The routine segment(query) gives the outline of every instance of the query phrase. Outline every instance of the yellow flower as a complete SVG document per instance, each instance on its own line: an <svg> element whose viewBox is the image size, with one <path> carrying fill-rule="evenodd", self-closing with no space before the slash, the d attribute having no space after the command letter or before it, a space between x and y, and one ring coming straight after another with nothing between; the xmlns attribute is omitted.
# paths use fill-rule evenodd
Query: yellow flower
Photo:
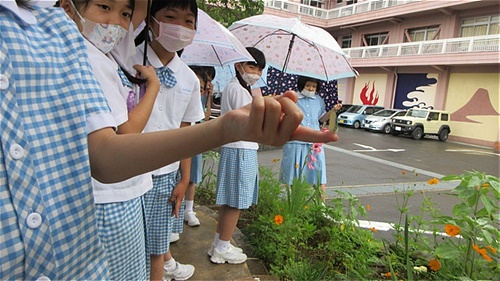
<svg viewBox="0 0 500 281"><path fill-rule="evenodd" d="M439 180L437 178L433 178L429 180L428 179L428 184L433 185L435 185L439 183Z"/></svg>
<svg viewBox="0 0 500 281"><path fill-rule="evenodd" d="M445 230L446 234L452 237L454 237L460 233L460 227L452 224L446 224L445 226Z"/></svg>
<svg viewBox="0 0 500 281"><path fill-rule="evenodd" d="M440 269L441 265L439 261L435 259L431 259L429 262L429 266L431 270L436 271L438 271Z"/></svg>
<svg viewBox="0 0 500 281"><path fill-rule="evenodd" d="M307 205L305 205L304 208L307 209L310 207Z"/></svg>
<svg viewBox="0 0 500 281"><path fill-rule="evenodd" d="M366 210L369 211L371 210L371 207L368 203L366 206Z"/></svg>
<svg viewBox="0 0 500 281"><path fill-rule="evenodd" d="M299 168L299 164L297 162L295 165L295 169L298 169Z"/></svg>
<svg viewBox="0 0 500 281"><path fill-rule="evenodd" d="M279 161L281 159L278 158L276 158L272 160L272 163L275 163Z"/></svg>
<svg viewBox="0 0 500 281"><path fill-rule="evenodd" d="M279 226L280 225L282 224L284 220L283 216L279 215L276 215L274 218L274 223Z"/></svg>

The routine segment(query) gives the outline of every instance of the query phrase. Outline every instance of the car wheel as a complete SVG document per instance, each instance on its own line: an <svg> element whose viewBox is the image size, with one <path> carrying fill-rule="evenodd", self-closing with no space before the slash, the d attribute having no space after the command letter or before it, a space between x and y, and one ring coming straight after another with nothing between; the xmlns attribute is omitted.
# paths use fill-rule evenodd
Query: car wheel
<svg viewBox="0 0 500 281"><path fill-rule="evenodd" d="M383 128L383 132L386 134L392 133L391 132L391 128L390 124L386 124Z"/></svg>
<svg viewBox="0 0 500 281"><path fill-rule="evenodd" d="M399 134L399 132L394 130L395 129L391 129L391 134L394 136L398 136Z"/></svg>
<svg viewBox="0 0 500 281"><path fill-rule="evenodd" d="M449 130L447 129L442 129L438 136L440 141L444 141L443 142L447 140L449 135Z"/></svg>
<svg viewBox="0 0 500 281"><path fill-rule="evenodd" d="M423 131L421 127L416 127L412 133L412 137L416 140L420 140L423 136Z"/></svg>
<svg viewBox="0 0 500 281"><path fill-rule="evenodd" d="M355 121L353 125L353 128L358 129L360 128L360 122L359 121Z"/></svg>

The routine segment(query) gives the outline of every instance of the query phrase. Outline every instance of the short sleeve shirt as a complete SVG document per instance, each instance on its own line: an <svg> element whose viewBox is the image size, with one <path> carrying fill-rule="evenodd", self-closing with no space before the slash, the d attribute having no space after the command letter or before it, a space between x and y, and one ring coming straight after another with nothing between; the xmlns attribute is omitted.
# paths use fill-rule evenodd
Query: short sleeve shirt
<svg viewBox="0 0 500 281"><path fill-rule="evenodd" d="M313 97L306 97L299 93L299 98L297 102L297 106L301 109L304 115L301 125L307 127L317 130L320 130L320 125L319 120L326 112L324 100L318 95L316 95ZM294 142L301 142L299 141L291 141Z"/></svg>
<svg viewBox="0 0 500 281"><path fill-rule="evenodd" d="M116 127L109 108L100 88L91 71L83 38L75 25L61 8L35 9L31 12L36 22L26 22L21 15L30 13L25 10L20 13L12 9L13 4L2 1L0 5L0 212L0 280L33 280L44 277L54 280L73 280L80 279L97 280L108 279L107 259L97 232L92 191L87 139L88 133L107 127Z"/></svg>
<svg viewBox="0 0 500 281"><path fill-rule="evenodd" d="M181 122L185 122L189 123L196 122L204 118L204 114L200 100L200 87L199 80L192 70L175 54L171 61L166 66L172 70L177 82L174 87L168 88L163 84L161 84L150 118L144 130L146 132L151 132L181 128ZM148 64L157 69L164 66L153 49L148 46ZM153 174L158 175L170 173L179 169L179 162L175 162L167 166L154 171ZM137 59L143 56L144 45L140 45L137 49Z"/></svg>

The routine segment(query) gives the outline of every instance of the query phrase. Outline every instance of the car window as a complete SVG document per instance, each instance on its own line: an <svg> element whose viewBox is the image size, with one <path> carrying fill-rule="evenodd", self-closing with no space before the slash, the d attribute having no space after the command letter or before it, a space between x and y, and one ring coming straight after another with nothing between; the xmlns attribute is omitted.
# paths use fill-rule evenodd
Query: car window
<svg viewBox="0 0 500 281"><path fill-rule="evenodd" d="M350 107L346 112L357 113L362 107L363 106L358 106L354 105Z"/></svg>
<svg viewBox="0 0 500 281"><path fill-rule="evenodd" d="M429 115L430 120L434 120L435 121L439 120L439 113L437 112L430 112Z"/></svg>
<svg viewBox="0 0 500 281"><path fill-rule="evenodd" d="M449 119L449 115L446 113L442 113L441 116L441 121L448 121Z"/></svg>
<svg viewBox="0 0 500 281"><path fill-rule="evenodd" d="M419 118L424 118L426 117L427 111L418 109L410 109L408 112L407 116Z"/></svg>
<svg viewBox="0 0 500 281"><path fill-rule="evenodd" d="M395 111L393 110L380 110L378 111L373 114L373 116L388 117L395 113Z"/></svg>
<svg viewBox="0 0 500 281"><path fill-rule="evenodd" d="M407 112L405 111L401 111L397 112L394 116L394 117L405 116Z"/></svg>

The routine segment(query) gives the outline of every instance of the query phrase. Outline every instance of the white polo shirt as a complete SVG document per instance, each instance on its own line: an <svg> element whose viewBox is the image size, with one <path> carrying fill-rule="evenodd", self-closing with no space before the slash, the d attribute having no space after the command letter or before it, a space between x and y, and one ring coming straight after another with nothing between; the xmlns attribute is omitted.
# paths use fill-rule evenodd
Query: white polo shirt
<svg viewBox="0 0 500 281"><path fill-rule="evenodd" d="M236 77L233 77L230 81L228 85L224 88L223 93L221 97L221 115L227 112L232 110L237 109L251 103L253 99L250 93L243 87L241 85ZM259 148L258 143L253 142L241 141L230 143L223 146L225 147L240 148L253 149L257 150Z"/></svg>
<svg viewBox="0 0 500 281"><path fill-rule="evenodd" d="M177 82L174 87L168 88L163 84L161 84L150 118L145 128L144 132L151 132L175 129L180 128L181 122L196 122L204 118L204 114L200 100L200 86L198 78L190 68L175 54L171 61L166 65L172 70ZM164 66L152 48L148 45L148 64L157 69ZM176 162L152 172L156 175L168 174L179 169L179 162ZM144 43L137 47L136 58L138 60L142 58L144 54Z"/></svg>
<svg viewBox="0 0 500 281"><path fill-rule="evenodd" d="M120 125L128 121L128 113L126 100L129 93L132 89L123 85L117 71L119 66L114 59L110 56L105 55L91 43L85 39L91 66L107 100L116 123ZM151 189L153 186L151 175L150 173L146 173L121 182L110 184L104 184L92 178L93 190L96 204L101 204L127 201L141 196Z"/></svg>

